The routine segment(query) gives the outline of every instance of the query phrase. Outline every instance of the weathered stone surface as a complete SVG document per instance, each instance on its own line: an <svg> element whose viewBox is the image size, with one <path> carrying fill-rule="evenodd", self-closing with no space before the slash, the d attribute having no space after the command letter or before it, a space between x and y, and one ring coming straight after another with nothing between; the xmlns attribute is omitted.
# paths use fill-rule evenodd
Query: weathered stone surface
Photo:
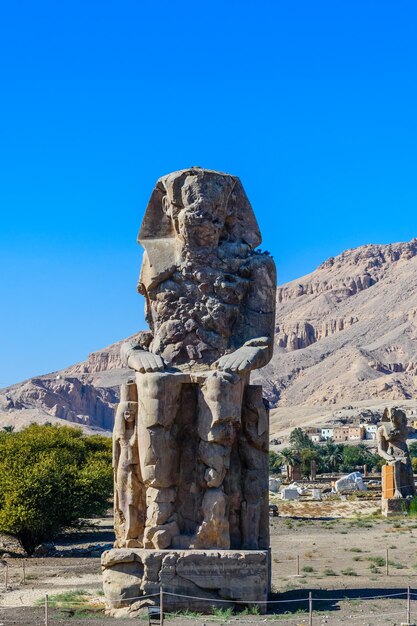
<svg viewBox="0 0 417 626"><path fill-rule="evenodd" d="M232 600L244 607L245 602L253 601L266 602L268 592L268 551L242 551L162 550L120 549L107 551L102 555L103 585L106 599L111 615L122 615L122 607L129 607L127 613L133 617L144 605L159 604L159 593L161 585L164 593L164 606L166 611L173 611L185 608L211 611L213 606L234 607L233 603L220 601ZM153 598L140 601L140 595L158 594ZM181 599L177 594L191 597ZM261 611L265 610L265 605L260 605Z"/></svg>
<svg viewBox="0 0 417 626"><path fill-rule="evenodd" d="M377 431L378 454L386 461L386 465L382 468L382 488L381 511L384 516L388 516L408 510L409 503L406 498L416 495L413 471L409 451L406 441L409 435L409 429L407 425L407 419L404 411L396 407L385 409L381 425Z"/></svg>
<svg viewBox="0 0 417 626"><path fill-rule="evenodd" d="M390 496L394 499L400 499L415 495L416 491L415 489L414 478L408 447L406 441L409 435L409 429L407 425L407 420L405 412L396 407L385 409L382 420L382 424L377 431L378 454L386 461L387 465L392 466L393 470L392 472L385 471L383 475L392 474L394 490L393 494L388 492L388 484L383 484L383 499L391 499Z"/></svg>
<svg viewBox="0 0 417 626"><path fill-rule="evenodd" d="M146 298L146 316L151 332L141 333L121 347L122 360L135 372L135 378L122 387L122 396L130 399L119 404L114 435L116 492L115 514L117 539L116 547L141 547L159 550L183 545L195 549L268 548L268 410L262 399L262 388L249 385L250 372L268 363L272 354L274 325L276 276L274 263L270 256L256 251L260 236L254 215L239 180L233 176L199 168L191 168L161 178L157 183L146 211L139 236L145 252L138 289Z"/></svg>
<svg viewBox="0 0 417 626"><path fill-rule="evenodd" d="M381 497L381 514L386 517L389 517L393 515L400 515L405 513L408 511L410 503L408 499L400 498L396 499L392 498L385 498Z"/></svg>

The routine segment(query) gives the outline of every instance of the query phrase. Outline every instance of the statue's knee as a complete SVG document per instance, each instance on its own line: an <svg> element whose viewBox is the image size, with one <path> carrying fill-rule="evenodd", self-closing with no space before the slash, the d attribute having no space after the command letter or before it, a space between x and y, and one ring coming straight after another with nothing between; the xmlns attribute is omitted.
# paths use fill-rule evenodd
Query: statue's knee
<svg viewBox="0 0 417 626"><path fill-rule="evenodd" d="M160 394L164 392L167 386L173 386L174 383L172 374L168 374L165 372L151 372L143 374L138 373L136 376L136 380L139 393L139 397L144 396L156 398L160 397Z"/></svg>
<svg viewBox="0 0 417 626"><path fill-rule="evenodd" d="M201 387L201 392L204 399L204 403L208 406L213 415L214 421L233 420L240 420L242 403L243 389L242 381L232 382L227 378L223 376L209 376Z"/></svg>

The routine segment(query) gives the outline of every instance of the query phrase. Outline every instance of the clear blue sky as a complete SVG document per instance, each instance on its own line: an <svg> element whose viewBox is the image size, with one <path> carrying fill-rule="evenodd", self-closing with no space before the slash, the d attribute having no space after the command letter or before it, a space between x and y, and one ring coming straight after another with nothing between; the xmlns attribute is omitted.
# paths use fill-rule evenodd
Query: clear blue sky
<svg viewBox="0 0 417 626"><path fill-rule="evenodd" d="M136 0L4 1L0 13L0 187L1 227L0 386L66 366L143 327L142 301L135 291L141 255L135 238L155 179L168 172L195 164L239 175L258 217L264 239L263 248L274 253L281 283L309 272L329 256L364 243L408 240L417 235L417 4L414 0L337 2L333 0L169 2Z"/></svg>

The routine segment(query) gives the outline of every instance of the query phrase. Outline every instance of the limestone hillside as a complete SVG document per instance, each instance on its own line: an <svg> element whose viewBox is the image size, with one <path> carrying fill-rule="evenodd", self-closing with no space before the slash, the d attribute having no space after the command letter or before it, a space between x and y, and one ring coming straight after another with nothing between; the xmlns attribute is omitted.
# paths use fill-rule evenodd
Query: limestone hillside
<svg viewBox="0 0 417 626"><path fill-rule="evenodd" d="M276 348L272 362L254 377L254 382L262 382L272 406L278 408L277 414L293 414L309 416L314 421L321 412L328 420L332 410L354 403L362 406L413 400L417 394L417 238L409 242L386 245L368 245L345 251L339 256L330 258L310 274L279 287L277 293ZM31 379L0 391L0 425L16 423L17 427L31 421L70 420L90 427L111 428L113 408L118 396L118 385L127 378L128 372L120 367L119 343L89 355L88 360L61 371ZM276 423L272 430L281 430Z"/></svg>

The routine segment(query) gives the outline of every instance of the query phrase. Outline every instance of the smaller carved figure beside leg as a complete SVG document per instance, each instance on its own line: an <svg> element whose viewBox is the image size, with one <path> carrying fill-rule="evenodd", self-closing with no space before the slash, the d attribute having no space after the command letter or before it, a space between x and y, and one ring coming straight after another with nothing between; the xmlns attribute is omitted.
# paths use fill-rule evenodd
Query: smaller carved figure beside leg
<svg viewBox="0 0 417 626"><path fill-rule="evenodd" d="M139 464L139 455L137 437L137 422L138 408L136 384L132 381L121 386L121 399L116 412L113 436L113 462L115 485L115 528L116 538L115 547L142 547L145 509L144 490L141 480Z"/></svg>

